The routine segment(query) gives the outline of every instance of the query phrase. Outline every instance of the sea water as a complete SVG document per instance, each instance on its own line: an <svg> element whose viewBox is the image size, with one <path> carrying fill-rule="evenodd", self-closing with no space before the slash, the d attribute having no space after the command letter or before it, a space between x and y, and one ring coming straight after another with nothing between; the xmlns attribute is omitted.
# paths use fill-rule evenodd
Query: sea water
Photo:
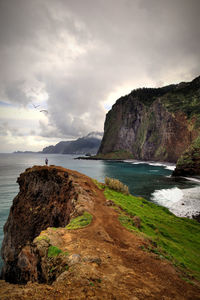
<svg viewBox="0 0 200 300"><path fill-rule="evenodd" d="M49 164L63 167L78 171L98 180L103 183L105 177L117 178L129 187L130 192L134 195L143 197L150 201L154 202L167 207L174 213L179 216L186 216L190 217L194 214L200 212L200 182L192 178L189 180L182 178L172 178L171 173L175 166L171 164L166 164L150 162L134 161L115 162L109 161L77 160L73 159L77 156L72 155L48 154ZM17 178L25 169L34 165L44 165L46 155L34 153L32 154L0 154L0 248L3 240L3 227L7 219L13 199L17 194L19 190L18 184L16 182ZM0 269L2 265L2 261L0 258Z"/></svg>

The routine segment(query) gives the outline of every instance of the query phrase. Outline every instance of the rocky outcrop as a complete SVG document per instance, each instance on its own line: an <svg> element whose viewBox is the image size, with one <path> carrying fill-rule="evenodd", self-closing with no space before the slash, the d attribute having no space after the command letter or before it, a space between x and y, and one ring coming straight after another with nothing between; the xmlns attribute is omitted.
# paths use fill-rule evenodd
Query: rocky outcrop
<svg viewBox="0 0 200 300"><path fill-rule="evenodd" d="M172 85L157 89L149 88L134 90L130 94L119 99L113 106L111 110L107 113L104 128L104 136L97 156L101 158L118 154L118 158L126 153L127 158L132 158L144 160L149 160L175 162L197 137L200 129L200 102L199 98L200 84L200 76L189 83L181 83L177 85Z"/></svg>
<svg viewBox="0 0 200 300"><path fill-rule="evenodd" d="M4 227L4 237L1 252L4 263L2 271L2 278L11 283L25 283L29 281L52 283L53 280L66 269L68 262L65 251L55 248L54 241L50 241L49 237L43 235L44 230L51 227L53 231L59 227L65 227L69 222L71 218L83 215L85 211L90 211L93 206L93 201L91 201L91 192L88 188L87 177L75 171L53 166L35 166L28 169L17 179L20 189L18 195L14 198L8 219ZM83 182L86 186L84 191L82 188ZM52 249L53 253L48 252Z"/></svg>
<svg viewBox="0 0 200 300"><path fill-rule="evenodd" d="M5 262L3 277L12 282L28 283L24 285L9 283L0 279L0 300L33 299L124 299L162 299L164 294L166 299L184 300L193 299L198 299L199 291L197 285L192 285L181 279L185 274L185 268L183 274L176 270L171 262L165 260L155 242L149 237L140 233L135 234L123 227L119 221L120 215L124 221L129 219L127 210L123 216L122 208L118 207L114 202L106 200L103 190L103 186L83 174L58 167L34 167L28 170L19 177L20 191L13 204L5 229L4 245L2 250ZM130 220L139 231L143 229L143 220L133 214ZM141 209L148 210L144 201ZM92 216L89 223L86 216ZM196 248L195 257L199 254ZM153 228L153 222L148 224ZM69 219L70 223L65 227ZM160 234L156 226L156 232ZM134 196L134 201L138 202Z"/></svg>
<svg viewBox="0 0 200 300"><path fill-rule="evenodd" d="M38 259L31 244L35 237L39 235L41 231L50 226L55 227L62 227L69 223L70 217L75 211L75 203L78 197L77 188L66 169L58 167L42 167L36 166L27 170L21 174L17 181L20 187L20 191L13 201L9 216L4 228L4 238L1 251L4 262L2 273L2 277L6 280L14 283L18 282L23 283L32 279L37 280L40 272L38 272Z"/></svg>
<svg viewBox="0 0 200 300"><path fill-rule="evenodd" d="M176 167L172 175L175 176L200 176L200 135L192 144L181 156L178 160L177 163Z"/></svg>

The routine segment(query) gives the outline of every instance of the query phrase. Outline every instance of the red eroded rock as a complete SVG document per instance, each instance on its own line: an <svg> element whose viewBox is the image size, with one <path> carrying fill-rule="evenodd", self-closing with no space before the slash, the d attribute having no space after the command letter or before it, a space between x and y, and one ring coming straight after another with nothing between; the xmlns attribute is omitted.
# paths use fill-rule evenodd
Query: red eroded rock
<svg viewBox="0 0 200 300"><path fill-rule="evenodd" d="M67 170L59 167L34 166L21 174L17 180L20 188L18 195L14 198L8 219L4 227L4 238L1 251L4 262L2 273L3 279L14 283L19 282L21 283L26 282L31 279L31 276L37 278L35 269L37 264L37 262L30 248L26 248L21 251L24 246L33 241L34 238L40 234L40 232L48 227L63 227L67 225L70 219L70 214L73 210L75 201L77 197L73 183L70 179ZM32 267L33 271L29 271Z"/></svg>

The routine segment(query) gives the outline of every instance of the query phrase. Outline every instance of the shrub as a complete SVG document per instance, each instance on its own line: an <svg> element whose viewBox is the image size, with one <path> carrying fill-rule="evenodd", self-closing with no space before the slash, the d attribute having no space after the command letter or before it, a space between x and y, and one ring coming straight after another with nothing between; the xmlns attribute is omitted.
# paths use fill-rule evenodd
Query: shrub
<svg viewBox="0 0 200 300"><path fill-rule="evenodd" d="M105 182L106 186L110 187L109 188L122 193L128 195L129 195L129 191L128 186L124 185L123 183L118 180L113 178L105 177Z"/></svg>
<svg viewBox="0 0 200 300"><path fill-rule="evenodd" d="M50 240L49 237L48 237L44 235L39 235L41 236L36 237L36 240L37 242L43 240L47 241L49 244Z"/></svg>
<svg viewBox="0 0 200 300"><path fill-rule="evenodd" d="M55 246L50 246L48 249L48 257L55 257L59 255L61 252L62 254L62 250Z"/></svg>

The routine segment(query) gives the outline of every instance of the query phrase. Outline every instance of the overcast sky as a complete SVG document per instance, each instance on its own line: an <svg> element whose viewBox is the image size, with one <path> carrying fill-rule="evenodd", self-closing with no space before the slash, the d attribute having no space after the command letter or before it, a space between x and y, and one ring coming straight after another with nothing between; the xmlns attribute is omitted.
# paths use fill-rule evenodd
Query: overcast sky
<svg viewBox="0 0 200 300"><path fill-rule="evenodd" d="M48 145L82 136L92 131L103 131L103 127L106 113L120 96L127 94L136 88L146 86L156 87L178 82L191 80L200 74L200 0L0 0L0 148L0 152L11 152L17 150L28 150L37 151ZM48 114L40 111L48 109ZM36 108L32 105L41 105Z"/></svg>

